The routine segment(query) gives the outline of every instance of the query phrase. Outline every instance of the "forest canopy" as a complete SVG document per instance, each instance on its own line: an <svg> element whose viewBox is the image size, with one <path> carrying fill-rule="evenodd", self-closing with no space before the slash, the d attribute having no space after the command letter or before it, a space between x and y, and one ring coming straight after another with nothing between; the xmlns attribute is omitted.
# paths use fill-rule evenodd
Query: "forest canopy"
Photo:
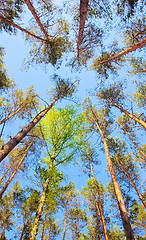
<svg viewBox="0 0 146 240"><path fill-rule="evenodd" d="M146 240L146 194L145 187L146 145L145 139L146 119L145 113L146 105L146 83L145 79L146 69L145 51L146 47L146 6L144 0L76 0L72 1L48 0L0 0L0 32L2 41L0 47L0 161L1 165L0 178L0 240L20 239L41 240L49 239L78 240Z"/></svg>

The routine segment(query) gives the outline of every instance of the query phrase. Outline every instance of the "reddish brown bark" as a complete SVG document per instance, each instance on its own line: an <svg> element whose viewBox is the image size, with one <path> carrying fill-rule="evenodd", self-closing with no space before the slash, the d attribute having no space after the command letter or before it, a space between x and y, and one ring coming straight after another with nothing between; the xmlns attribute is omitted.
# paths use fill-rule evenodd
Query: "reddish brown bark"
<svg viewBox="0 0 146 240"><path fill-rule="evenodd" d="M110 104L116 107L122 112L124 113L133 120L140 124L141 125L145 128L146 128L146 122L141 119L140 119L134 115L130 113L124 109L119 105L108 99L106 99Z"/></svg>
<svg viewBox="0 0 146 240"><path fill-rule="evenodd" d="M138 150L139 152L145 159L146 161L146 155L134 140L128 131L118 122L119 125L127 136L128 136L131 141Z"/></svg>
<svg viewBox="0 0 146 240"><path fill-rule="evenodd" d="M135 51L137 49L144 47L146 44L146 38L144 38L144 39L134 44L130 47L128 47L128 48L113 56L107 59L100 62L99 61L100 66L101 64L105 64L109 62L111 62L115 60L116 60L116 59L128 54L129 53Z"/></svg>
<svg viewBox="0 0 146 240"><path fill-rule="evenodd" d="M47 31L46 31L44 26L41 21L35 9L30 0L25 0L25 2L28 8L31 12L36 21L39 26L41 30L44 34L47 40L49 41L49 37Z"/></svg>
<svg viewBox="0 0 146 240"><path fill-rule="evenodd" d="M36 117L19 132L4 145L2 147L0 150L0 162L4 159L15 146L20 143L22 139L26 136L29 131L30 133L30 129L31 131L35 126L45 115L54 105L56 101L61 97L59 96L57 97L56 97L48 107L40 112Z"/></svg>
<svg viewBox="0 0 146 240"><path fill-rule="evenodd" d="M140 200L145 208L146 208L146 202L145 202L143 197L139 191L136 185L130 175L128 171L124 165L122 163L120 168L121 170L124 174L125 176L126 174L127 179L128 179L132 186L135 190Z"/></svg>
<svg viewBox="0 0 146 240"><path fill-rule="evenodd" d="M102 130L98 121L94 115L95 115L93 111L93 121L94 121L99 132L101 136L101 138L103 143L106 156L108 164L108 166L112 181L114 188L115 194L117 201L121 217L125 233L126 237L127 240L134 240L134 237L130 222L129 218L125 204L120 187L117 180L115 172L113 166L109 151L107 143Z"/></svg>
<svg viewBox="0 0 146 240"><path fill-rule="evenodd" d="M4 22L22 31L23 32L24 32L29 35L33 36L33 37L42 41L45 41L46 43L47 40L38 36L23 28L13 22L6 18L1 15L0 14L0 19Z"/></svg>
<svg viewBox="0 0 146 240"><path fill-rule="evenodd" d="M86 18L87 17L88 5L89 0L80 0L80 18L79 29L78 33L77 46L77 56L79 59L80 50L80 46L83 38L83 34L85 26Z"/></svg>

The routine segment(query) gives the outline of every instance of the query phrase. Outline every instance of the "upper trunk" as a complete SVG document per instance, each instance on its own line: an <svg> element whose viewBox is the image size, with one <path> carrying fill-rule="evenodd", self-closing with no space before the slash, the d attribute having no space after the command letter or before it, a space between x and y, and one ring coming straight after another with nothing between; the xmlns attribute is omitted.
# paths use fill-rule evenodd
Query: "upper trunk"
<svg viewBox="0 0 146 240"><path fill-rule="evenodd" d="M128 47L128 48L113 56L105 60L104 60L99 63L101 66L101 64L105 64L112 61L116 60L116 59L128 54L130 52L132 52L136 50L137 49L144 47L146 44L146 38L144 38L144 39L134 44L130 47Z"/></svg>
<svg viewBox="0 0 146 240"><path fill-rule="evenodd" d="M48 39L49 41L49 37L47 31L46 31L44 26L41 21L37 13L30 0L25 0L26 5L27 3L28 8L31 12L36 21L39 26L41 30L44 34L47 40Z"/></svg>
<svg viewBox="0 0 146 240"><path fill-rule="evenodd" d="M0 162L4 159L15 146L20 143L23 138L27 135L27 133L31 131L34 127L45 115L52 107L59 98L61 96L59 96L55 98L52 102L47 108L43 110L28 124L19 132L4 145L2 147L0 151Z"/></svg>
<svg viewBox="0 0 146 240"><path fill-rule="evenodd" d="M120 111L124 113L128 116L133 120L140 124L145 128L146 128L146 122L141 119L140 119L134 115L130 113L124 109L119 105L108 99L106 99L110 104L118 108Z"/></svg>
<svg viewBox="0 0 146 240"><path fill-rule="evenodd" d="M146 160L146 156L145 152L142 151L142 150L134 140L128 131L118 122L119 125L122 129L126 135L127 135L134 145L138 150L141 155L145 158L145 162Z"/></svg>
<svg viewBox="0 0 146 240"><path fill-rule="evenodd" d="M82 42L84 29L85 28L86 16L87 18L88 4L89 0L80 0L80 18L79 29L78 33L77 48L77 56L79 59L80 50L80 46Z"/></svg>

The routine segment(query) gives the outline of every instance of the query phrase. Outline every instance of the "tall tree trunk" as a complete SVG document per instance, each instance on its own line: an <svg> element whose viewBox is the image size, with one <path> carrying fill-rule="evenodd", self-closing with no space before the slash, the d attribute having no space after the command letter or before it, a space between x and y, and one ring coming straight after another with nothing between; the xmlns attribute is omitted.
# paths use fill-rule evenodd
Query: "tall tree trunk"
<svg viewBox="0 0 146 240"><path fill-rule="evenodd" d="M134 140L128 131L118 122L118 124L122 129L124 132L129 138L134 145L138 150L141 155L145 158L145 162L146 160L146 155Z"/></svg>
<svg viewBox="0 0 146 240"><path fill-rule="evenodd" d="M126 237L127 240L134 240L134 237L130 222L127 211L125 204L120 187L117 180L115 172L113 166L112 161L110 157L108 146L105 138L101 128L97 120L93 116L93 119L100 134L102 139L103 145L104 143L104 148L106 156L108 162L108 166L111 177L113 184L116 197L120 213L123 224L124 229Z"/></svg>
<svg viewBox="0 0 146 240"><path fill-rule="evenodd" d="M11 118L16 114L19 112L25 107L26 103L24 104L23 104L12 113L7 116L7 117L0 121L0 125L4 123Z"/></svg>
<svg viewBox="0 0 146 240"><path fill-rule="evenodd" d="M50 178L47 178L44 184L44 186L41 198L40 199L40 200L37 210L36 214L32 228L30 235L30 240L35 240L36 238L36 234L37 236L38 229L40 218L43 212L43 207L45 202L46 194L47 189L48 191L48 186Z"/></svg>
<svg viewBox="0 0 146 240"><path fill-rule="evenodd" d="M29 35L33 36L35 38L40 40L44 42L47 42L47 39L44 39L38 36L23 28L13 22L6 18L1 15L0 14L0 19L4 22L22 31L23 32L24 32Z"/></svg>
<svg viewBox="0 0 146 240"><path fill-rule="evenodd" d="M100 217L100 220L102 227L105 240L109 240L107 232L106 224L103 212L103 209L101 203L100 195L98 186L97 186L94 173L91 162L90 163L90 171L93 178L96 189L96 194L98 198L98 201L96 201L95 205L97 209L99 217Z"/></svg>
<svg viewBox="0 0 146 240"><path fill-rule="evenodd" d="M24 155L23 156L18 163L16 167L9 178L0 192L0 197L1 199L3 195L6 190L11 182L15 175L18 171L24 160L27 155L29 150L31 147L33 143L35 138L33 138L28 146L25 151Z"/></svg>
<svg viewBox="0 0 146 240"><path fill-rule="evenodd" d="M124 173L125 176L126 174L127 179L128 179L132 186L135 190L140 200L145 208L146 208L146 203L143 198L137 187L134 182L126 168L122 165L122 168L121 166L122 170L121 168L122 172Z"/></svg>
<svg viewBox="0 0 146 240"><path fill-rule="evenodd" d="M109 62L111 62L125 55L126 55L131 52L135 51L137 49L144 47L146 44L146 38L144 38L144 39L134 44L130 47L128 47L128 48L113 56L107 59L100 62L99 61L100 66L101 64L105 64Z"/></svg>
<svg viewBox="0 0 146 240"><path fill-rule="evenodd" d="M79 29L77 43L77 56L79 59L80 50L80 46L83 38L83 34L85 26L86 18L87 17L88 5L89 0L80 0L80 18Z"/></svg>
<svg viewBox="0 0 146 240"><path fill-rule="evenodd" d="M124 109L119 105L108 99L106 99L110 104L116 107L122 112L124 113L133 120L140 124L141 125L145 128L146 128L146 122L141 119L140 119L134 115L130 113Z"/></svg>
<svg viewBox="0 0 146 240"><path fill-rule="evenodd" d="M60 98L60 94L59 96L57 96L47 108L43 110L28 124L17 134L4 145L2 147L0 150L0 162L8 155L15 146L21 142L21 141L35 126L45 115L54 105L58 100Z"/></svg>
<svg viewBox="0 0 146 240"><path fill-rule="evenodd" d="M47 40L49 41L50 40L51 41L51 39L49 39L49 38L47 31L46 31L44 26L41 21L37 13L30 0L25 0L25 2L28 8L31 12L36 21L39 26L41 30L44 34Z"/></svg>

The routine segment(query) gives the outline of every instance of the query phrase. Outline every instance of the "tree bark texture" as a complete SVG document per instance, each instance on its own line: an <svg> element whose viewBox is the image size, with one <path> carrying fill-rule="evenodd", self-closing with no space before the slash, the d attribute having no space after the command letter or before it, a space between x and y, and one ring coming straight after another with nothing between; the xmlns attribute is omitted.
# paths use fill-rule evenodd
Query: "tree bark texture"
<svg viewBox="0 0 146 240"><path fill-rule="evenodd" d="M120 187L117 180L116 176L110 156L107 143L101 128L96 119L94 119L96 126L101 136L105 151L107 160L108 162L108 166L111 177L113 184L116 197L120 213L123 224L124 229L126 237L126 240L134 240L134 237L130 222L126 208L125 204Z"/></svg>
<svg viewBox="0 0 146 240"><path fill-rule="evenodd" d="M137 49L144 47L146 44L146 38L144 38L144 39L134 44L130 47L128 47L128 48L113 56L107 59L100 62L99 61L100 66L101 64L105 64L109 62L111 62L125 55L126 55L131 52L135 51Z"/></svg>
<svg viewBox="0 0 146 240"><path fill-rule="evenodd" d="M146 122L144 120L140 119L134 115L130 113L124 109L119 105L108 99L106 99L110 104L116 107L122 112L124 113L133 120L141 125L145 128L146 128Z"/></svg>
<svg viewBox="0 0 146 240"><path fill-rule="evenodd" d="M80 16L79 29L77 43L77 56L79 59L80 50L80 46L83 38L83 34L85 26L86 19L87 15L88 7L89 0L80 0Z"/></svg>
<svg viewBox="0 0 146 240"><path fill-rule="evenodd" d="M40 112L32 121L28 124L19 132L11 139L4 145L2 147L0 150L0 162L7 156L12 149L14 149L15 145L16 147L21 141L35 126L45 115L54 105L56 101L61 97L59 96L57 97L56 97L48 107Z"/></svg>

